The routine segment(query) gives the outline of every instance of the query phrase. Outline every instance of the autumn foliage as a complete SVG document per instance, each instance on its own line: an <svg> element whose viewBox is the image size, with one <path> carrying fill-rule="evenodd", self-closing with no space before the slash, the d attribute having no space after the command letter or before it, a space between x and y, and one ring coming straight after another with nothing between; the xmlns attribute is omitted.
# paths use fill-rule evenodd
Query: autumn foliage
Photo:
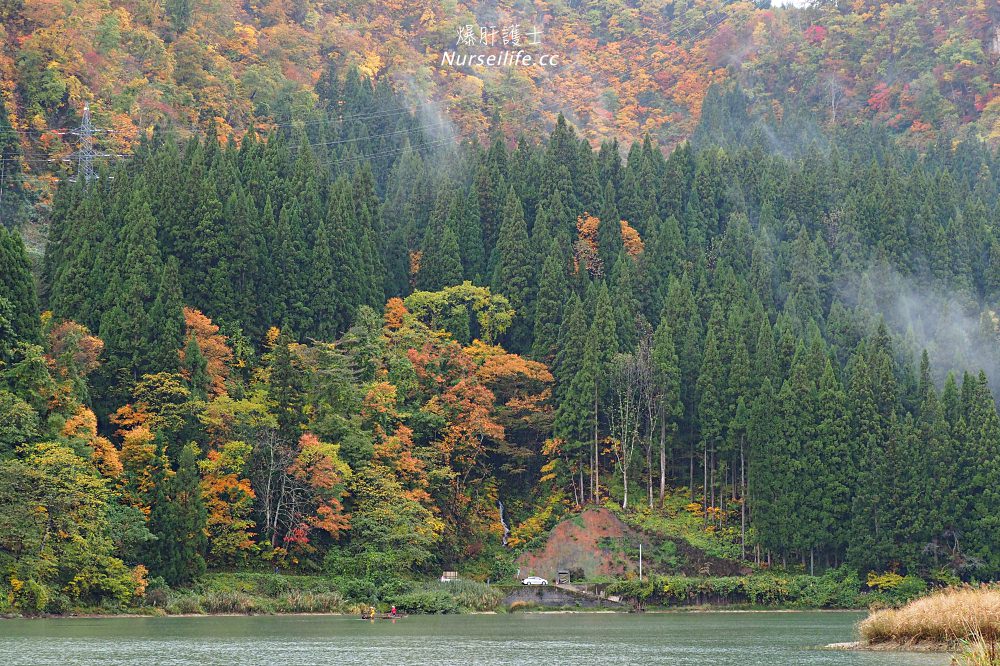
<svg viewBox="0 0 1000 666"><path fill-rule="evenodd" d="M194 339L206 361L206 370L210 380L209 391L212 396L219 396L226 392L225 383L229 373L229 364L232 359L232 351L228 346L226 336L219 334L219 327L198 310L191 308L184 308L184 316L187 339ZM179 352L181 363L185 361L185 351L183 347Z"/></svg>

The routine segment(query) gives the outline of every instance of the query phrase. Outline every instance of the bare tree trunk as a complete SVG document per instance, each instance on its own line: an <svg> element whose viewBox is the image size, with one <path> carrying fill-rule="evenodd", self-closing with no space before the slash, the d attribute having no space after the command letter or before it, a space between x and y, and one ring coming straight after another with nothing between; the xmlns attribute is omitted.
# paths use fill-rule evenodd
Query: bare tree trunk
<svg viewBox="0 0 1000 666"><path fill-rule="evenodd" d="M731 491L730 498L732 504L735 504L738 498L738 491L736 479L736 468L735 459L728 461L732 463L731 468L731 472L729 479L731 482Z"/></svg>
<svg viewBox="0 0 1000 666"><path fill-rule="evenodd" d="M628 472L627 465L623 464L621 466L622 471L623 485L623 493L622 508L625 509L627 508L628 500Z"/></svg>
<svg viewBox="0 0 1000 666"><path fill-rule="evenodd" d="M647 439L646 457L648 481L648 505L651 510L653 507L653 479L652 456L652 440L650 436Z"/></svg>
<svg viewBox="0 0 1000 666"><path fill-rule="evenodd" d="M574 498L574 502L577 506L581 506L576 480L576 473L572 471L572 467L570 464L570 474L571 484L573 492ZM567 464L569 465L569 460L567 460Z"/></svg>
<svg viewBox="0 0 1000 666"><path fill-rule="evenodd" d="M741 548L742 558L746 560L746 529L747 507L747 500L745 474L745 455L743 442L741 438L740 447L740 470L741 504Z"/></svg>
<svg viewBox="0 0 1000 666"><path fill-rule="evenodd" d="M593 471L594 466L593 457L593 446L588 442L587 463L586 462L587 469L588 497L590 502L592 503L594 494Z"/></svg>
<svg viewBox="0 0 1000 666"><path fill-rule="evenodd" d="M703 503L703 513L704 515L703 524L707 526L708 518L708 445L705 441L703 448Z"/></svg>
<svg viewBox="0 0 1000 666"><path fill-rule="evenodd" d="M660 461L659 498L660 507L663 506L665 496L666 478L666 454L665 450L666 446L666 427L665 420L661 417L660 444Z"/></svg>
<svg viewBox="0 0 1000 666"><path fill-rule="evenodd" d="M594 501L597 505L601 503L601 451L597 441L597 384L595 381L594 386Z"/></svg>
<svg viewBox="0 0 1000 666"><path fill-rule="evenodd" d="M715 446L713 442L710 450L709 461L709 488L710 500L708 506L713 508L716 507L716 480L715 457Z"/></svg>
<svg viewBox="0 0 1000 666"><path fill-rule="evenodd" d="M695 447L693 439L689 443L689 500L693 503L695 498L694 485L694 473Z"/></svg>
<svg viewBox="0 0 1000 666"><path fill-rule="evenodd" d="M730 470L728 463L722 470L722 477L719 486L719 492L718 497L720 509L720 514L719 519L721 528L725 521L725 512L728 506L727 502L726 485L729 481Z"/></svg>

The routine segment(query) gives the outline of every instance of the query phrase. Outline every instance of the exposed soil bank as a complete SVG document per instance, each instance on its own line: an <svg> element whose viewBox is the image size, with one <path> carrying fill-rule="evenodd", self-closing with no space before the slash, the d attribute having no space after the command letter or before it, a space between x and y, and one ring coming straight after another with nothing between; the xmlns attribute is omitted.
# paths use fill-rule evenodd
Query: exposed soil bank
<svg viewBox="0 0 1000 666"><path fill-rule="evenodd" d="M829 644L824 648L834 650L855 651L899 652L944 653L955 651L957 648L957 644L930 641L898 643L894 642L869 643L862 641L855 641Z"/></svg>

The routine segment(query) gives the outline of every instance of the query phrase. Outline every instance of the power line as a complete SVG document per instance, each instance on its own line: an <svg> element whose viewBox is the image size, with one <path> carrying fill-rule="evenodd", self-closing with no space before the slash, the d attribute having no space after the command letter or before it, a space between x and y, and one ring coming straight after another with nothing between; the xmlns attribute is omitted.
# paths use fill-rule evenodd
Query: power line
<svg viewBox="0 0 1000 666"><path fill-rule="evenodd" d="M330 122L342 122L358 119L368 120L410 114L416 116L422 108L438 108L436 104L428 102L417 104L411 109L406 107L374 113L339 114L333 111L322 112L325 117L310 121L291 121L280 123L264 123L269 129L305 127ZM713 30L727 20L730 16L718 11L710 16L697 16L684 21L679 25L672 25L669 31L661 37L662 41L672 40L698 23L703 21L708 25L688 38L695 40ZM79 133L81 128L47 128L43 129L29 128L25 129L5 128L0 133L22 134L26 135L34 133L40 135L49 133L61 136ZM207 131L193 127L188 130L193 135L204 135ZM584 67L582 63L577 62L571 64L567 71L572 71ZM115 133L113 129L101 129L96 131ZM85 114L89 114L89 105L85 105ZM314 145L330 145L328 144L310 144ZM261 120L254 118L254 122Z"/></svg>
<svg viewBox="0 0 1000 666"><path fill-rule="evenodd" d="M325 116L321 119L310 121L292 121L280 123L264 123L268 129L283 128L293 128L327 123L343 122L358 119L366 120L378 118L390 118L405 114L416 115L420 109L436 107L433 103L416 104L415 109L403 108L372 113L339 114L334 112L320 112ZM61 136L77 132L79 128L48 128L42 129L30 128L26 129L4 128L0 133L25 134L36 134L41 135L49 133ZM187 130L193 135L206 135L206 130L192 127ZM115 130L107 129L102 129L102 132L115 133ZM262 119L254 119L255 123Z"/></svg>
<svg viewBox="0 0 1000 666"><path fill-rule="evenodd" d="M80 148L61 161L77 161L77 176L89 182L97 177L93 164L95 159L108 157L125 158L134 157L129 154L98 153L94 148L94 135L100 132L114 133L114 129L94 128L88 103L84 108L81 126L75 129L52 128L20 130L8 127L0 131L20 135L37 134L76 135L80 138ZM416 116L420 109L437 106L429 103L416 105L414 110L405 107L376 113L332 114L314 121L295 121L269 124L269 129L302 127L330 122L360 121L394 117L405 114ZM340 145L363 141L374 141L388 137L420 132L451 123L450 119L445 118L432 123L370 136L355 137L290 146L293 151L305 147L313 148ZM673 40L699 22L705 21L705 27L688 36L693 42L713 31L729 18L725 13L717 12L712 16L693 17L673 27L662 37L664 41ZM331 166L356 160L399 152L398 149L359 155L323 163ZM22 151L23 160L55 162L59 159ZM587 67L583 62L573 62L563 73L570 73ZM20 162L22 158L0 156L0 163ZM191 135L204 136L206 132L192 127L190 131ZM450 139L425 142L425 146L437 145Z"/></svg>
<svg viewBox="0 0 1000 666"><path fill-rule="evenodd" d="M312 148L338 145L360 141L373 141L392 136L401 135L406 135L416 132L422 132L430 128L443 126L452 123L447 119L443 119L433 123L376 135L364 136L335 140L327 142L310 143L301 145L295 145L290 147L291 150L296 150L302 147L308 147Z"/></svg>
<svg viewBox="0 0 1000 666"><path fill-rule="evenodd" d="M339 159L323 162L316 166L331 167L337 166L360 160L365 160L376 157L405 153L407 146L368 154L360 154ZM447 137L424 142L421 147L443 146L448 143L461 140L463 137L457 136L452 137Z"/></svg>

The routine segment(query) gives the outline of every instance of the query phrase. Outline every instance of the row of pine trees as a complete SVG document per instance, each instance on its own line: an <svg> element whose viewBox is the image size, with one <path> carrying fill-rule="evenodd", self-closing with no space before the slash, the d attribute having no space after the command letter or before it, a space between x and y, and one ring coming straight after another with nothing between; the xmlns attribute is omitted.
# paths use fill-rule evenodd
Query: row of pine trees
<svg viewBox="0 0 1000 666"><path fill-rule="evenodd" d="M547 364L554 374L552 444L553 488L580 504L611 498L620 503L655 503L668 486L684 486L710 522L738 529L746 556L769 561L927 572L944 567L970 577L1000 574L996 524L1000 517L1000 428L994 398L1000 288L1000 158L975 140L954 141L917 156L867 128L831 135L780 154L772 150L774 133L741 113L739 90L710 95L703 125L693 140L666 154L647 140L623 149L611 141L595 150L561 118L547 141L432 143L386 90L351 74L324 84L322 120L221 142L215 135L181 141L164 132L144 143L130 162L97 181L62 186L53 206L50 240L41 270L42 308L85 325L106 342L105 361L91 385L91 400L102 418L122 405L141 376L172 368L183 341L182 305L199 309L218 323L236 350L259 348L272 325L298 340L334 341L346 333L364 307L381 309L386 299L473 281L507 297L517 316L499 340L505 349ZM10 320L25 337L33 311L25 263L8 280ZM459 342L470 343L477 329L452 329ZM950 344L957 327L965 345Z"/></svg>

